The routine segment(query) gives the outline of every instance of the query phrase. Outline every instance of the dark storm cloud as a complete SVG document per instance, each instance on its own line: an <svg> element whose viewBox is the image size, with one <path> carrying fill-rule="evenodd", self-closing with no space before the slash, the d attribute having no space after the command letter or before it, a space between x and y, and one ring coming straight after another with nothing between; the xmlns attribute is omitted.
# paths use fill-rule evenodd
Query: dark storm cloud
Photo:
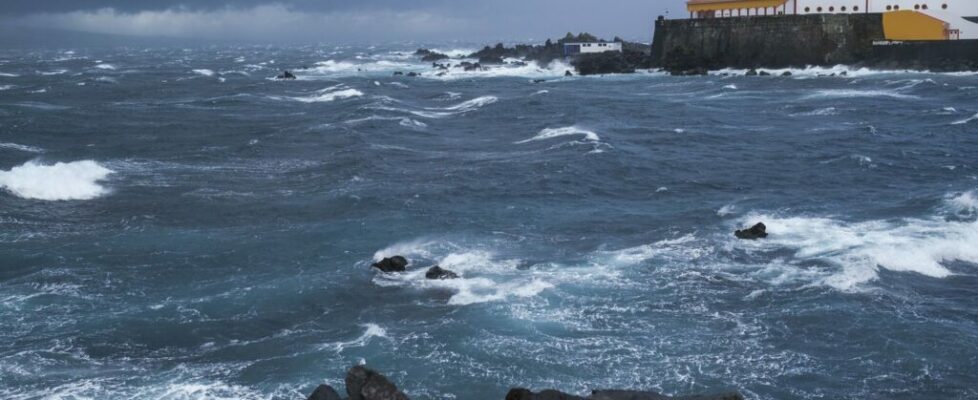
<svg viewBox="0 0 978 400"><path fill-rule="evenodd" d="M682 13L683 0L619 0L604 2L589 0L434 0L408 1L380 0L282 0L278 1L260 0L46 0L3 0L0 10L4 23L36 27L51 27L70 30L138 36L160 36L204 39L349 41L354 40L514 40L557 36L569 31L587 31L608 37L617 36L648 41L651 37L652 21L658 14Z"/></svg>

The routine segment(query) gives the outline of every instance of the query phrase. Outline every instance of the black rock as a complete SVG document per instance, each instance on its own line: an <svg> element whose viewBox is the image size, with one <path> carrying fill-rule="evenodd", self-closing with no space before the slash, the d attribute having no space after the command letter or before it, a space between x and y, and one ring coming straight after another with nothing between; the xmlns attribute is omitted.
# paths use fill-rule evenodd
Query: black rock
<svg viewBox="0 0 978 400"><path fill-rule="evenodd" d="M677 396L675 397L667 396L654 392L619 390L599 390L592 393L588 400L745 400L739 393L725 393L710 395Z"/></svg>
<svg viewBox="0 0 978 400"><path fill-rule="evenodd" d="M412 71L407 74L408 77L417 77L421 75L416 72L414 72Z"/></svg>
<svg viewBox="0 0 978 400"><path fill-rule="evenodd" d="M574 76L574 75L570 70L566 70L564 76Z"/></svg>
<svg viewBox="0 0 978 400"><path fill-rule="evenodd" d="M493 65L504 64L503 58L499 56L487 55L479 57L479 64L489 65Z"/></svg>
<svg viewBox="0 0 978 400"><path fill-rule="evenodd" d="M285 80L292 80L296 79L296 76L289 71L287 70L281 74L276 77L276 79Z"/></svg>
<svg viewBox="0 0 978 400"><path fill-rule="evenodd" d="M403 72L399 71L395 71L393 74L393 76L403 76L404 74Z"/></svg>
<svg viewBox="0 0 978 400"><path fill-rule="evenodd" d="M426 279L436 280L455 279L460 278L455 272L441 268L441 267L436 265L432 267L427 271L425 275Z"/></svg>
<svg viewBox="0 0 978 400"><path fill-rule="evenodd" d="M789 71L785 71L781 76L785 76L785 77L794 75Z"/></svg>
<svg viewBox="0 0 978 400"><path fill-rule="evenodd" d="M759 74L761 76L770 76L771 74L769 72L765 71L760 71Z"/></svg>
<svg viewBox="0 0 978 400"><path fill-rule="evenodd" d="M544 79L535 79L531 81L533 82L531 83L543 83L547 81Z"/></svg>
<svg viewBox="0 0 978 400"><path fill-rule="evenodd" d="M349 370L345 379L346 387L349 400L409 400L409 398L384 376L374 371L362 366L355 366Z"/></svg>
<svg viewBox="0 0 978 400"><path fill-rule="evenodd" d="M401 256L392 256L394 257L386 258L382 259L382 260L371 265L372 268L376 268L386 273L395 272L404 272L408 264L408 260Z"/></svg>
<svg viewBox="0 0 978 400"><path fill-rule="evenodd" d="M521 388L517 388L515 389L511 389L506 395L505 400L588 400L583 397L572 395L554 390L545 390L538 393L534 393L529 390Z"/></svg>
<svg viewBox="0 0 978 400"><path fill-rule="evenodd" d="M335 389L328 385L320 384L306 400L342 400L342 399Z"/></svg>
<svg viewBox="0 0 978 400"><path fill-rule="evenodd" d="M450 58L447 55L435 52L429 52L429 53L423 56L422 59L423 62L430 62L444 60Z"/></svg>
<svg viewBox="0 0 978 400"><path fill-rule="evenodd" d="M736 237L741 239L752 240L765 238L769 235L766 232L766 226L762 223L758 223L752 227L748 229L738 230L734 233Z"/></svg>
<svg viewBox="0 0 978 400"><path fill-rule="evenodd" d="M750 69L746 74L745 76L756 76L758 75L758 71L755 69Z"/></svg>

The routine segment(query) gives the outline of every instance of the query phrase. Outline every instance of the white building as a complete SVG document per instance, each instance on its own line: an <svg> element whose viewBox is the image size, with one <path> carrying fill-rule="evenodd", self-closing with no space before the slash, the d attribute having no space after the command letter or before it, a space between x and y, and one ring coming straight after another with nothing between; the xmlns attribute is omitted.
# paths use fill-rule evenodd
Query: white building
<svg viewBox="0 0 978 400"><path fill-rule="evenodd" d="M616 52L622 52L622 42L594 42L592 43L564 43L564 55L566 56L580 54L589 54L602 53L611 51Z"/></svg>

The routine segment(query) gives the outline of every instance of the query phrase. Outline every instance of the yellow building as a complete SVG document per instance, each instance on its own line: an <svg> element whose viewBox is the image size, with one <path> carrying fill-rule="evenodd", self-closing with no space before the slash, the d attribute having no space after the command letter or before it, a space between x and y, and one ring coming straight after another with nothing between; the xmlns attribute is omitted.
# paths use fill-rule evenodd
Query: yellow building
<svg viewBox="0 0 978 400"><path fill-rule="evenodd" d="M687 7L691 18L713 18L778 15L847 14L878 13L882 14L885 39L893 41L931 41L957 39L963 36L960 27L969 27L978 21L978 17L961 17L957 15L977 7L978 1L970 0L966 3L946 0L930 5L919 2L902 4L903 0L687 0ZM947 20L959 22L955 27Z"/></svg>

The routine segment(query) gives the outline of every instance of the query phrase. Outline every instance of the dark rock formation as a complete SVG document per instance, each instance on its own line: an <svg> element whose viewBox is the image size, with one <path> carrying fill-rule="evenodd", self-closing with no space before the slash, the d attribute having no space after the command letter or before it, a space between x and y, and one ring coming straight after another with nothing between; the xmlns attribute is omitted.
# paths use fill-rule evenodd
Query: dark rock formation
<svg viewBox="0 0 978 400"><path fill-rule="evenodd" d="M572 61L572 65L576 68L579 74L583 76L592 75L620 73L635 73L636 65L626 60L625 53L613 52L603 52L605 53L589 54L580 55Z"/></svg>
<svg viewBox="0 0 978 400"><path fill-rule="evenodd" d="M741 239L752 240L766 238L768 235L766 231L766 226L762 223L758 223L750 228L736 231L735 234L736 237Z"/></svg>
<svg viewBox="0 0 978 400"><path fill-rule="evenodd" d="M665 396L655 392L622 390L595 390L589 397L582 397L561 392L554 390L545 390L538 393L534 393L528 389L517 388L509 391L505 399L508 400L745 400L739 393L725 393L710 395L676 396L678 397Z"/></svg>
<svg viewBox="0 0 978 400"><path fill-rule="evenodd" d="M781 76L788 77L788 76L792 76L793 74L789 71L785 71L785 72L781 74Z"/></svg>
<svg viewBox="0 0 978 400"><path fill-rule="evenodd" d="M763 70L759 72L759 76L770 76L772 75L768 72Z"/></svg>
<svg viewBox="0 0 978 400"><path fill-rule="evenodd" d="M276 77L276 79L285 80L293 80L297 79L296 76L286 69L284 72Z"/></svg>
<svg viewBox="0 0 978 400"><path fill-rule="evenodd" d="M588 400L584 398L564 393L554 390L545 390L538 393L534 393L529 390L521 388L511 389L506 395L505 400Z"/></svg>
<svg viewBox="0 0 978 400"><path fill-rule="evenodd" d="M393 76L402 76L405 74L401 71L395 71L394 73L393 71Z"/></svg>
<svg viewBox="0 0 978 400"><path fill-rule="evenodd" d="M421 75L416 72L415 72L411 71L413 72L408 72L407 75L409 77L417 77Z"/></svg>
<svg viewBox="0 0 978 400"><path fill-rule="evenodd" d="M426 279L436 280L455 279L460 278L455 272L441 268L441 267L436 265L432 267L427 271L425 275Z"/></svg>
<svg viewBox="0 0 978 400"><path fill-rule="evenodd" d="M544 79L533 79L531 82L535 84L542 83L546 82L546 80Z"/></svg>
<svg viewBox="0 0 978 400"><path fill-rule="evenodd" d="M502 57L488 55L486 56L482 56L478 59L479 64L486 65L500 65L505 63Z"/></svg>
<svg viewBox="0 0 978 400"><path fill-rule="evenodd" d="M571 77L569 76L574 76L574 75L570 70L566 70L564 76Z"/></svg>
<svg viewBox="0 0 978 400"><path fill-rule="evenodd" d="M758 71L755 69L751 69L747 71L745 76L758 76Z"/></svg>
<svg viewBox="0 0 978 400"><path fill-rule="evenodd" d="M593 35L586 33L575 35L569 33L564 37L556 41L548 40L542 45L516 45L512 47L506 47L500 43L493 46L487 46L481 50L468 56L480 60L480 64L486 65L499 64L506 58L519 58L525 61L518 61L511 63L520 66L524 65L528 62L535 62L540 66L546 66L556 60L564 58L564 43L591 43L603 41ZM615 38L615 42L621 42L623 46L623 52L612 55L601 54L604 56L594 60L585 60L580 62L587 64L586 70L595 74L631 72L638 68L651 68L652 61L649 55L649 46L638 43L624 42L619 38ZM573 56L571 63L580 69L575 63L586 58L587 55Z"/></svg>
<svg viewBox="0 0 978 400"><path fill-rule="evenodd" d="M422 58L421 60L425 62L431 62L438 61L450 58L449 56L444 54L429 50L430 49L418 49L415 53L416 56L421 56Z"/></svg>
<svg viewBox="0 0 978 400"><path fill-rule="evenodd" d="M408 264L408 260L401 256L392 256L394 257L386 258L382 259L382 260L371 265L372 268L376 268L383 272L387 273L394 272L404 272Z"/></svg>
<svg viewBox="0 0 978 400"><path fill-rule="evenodd" d="M409 398L384 376L372 370L362 366L354 366L348 372L345 381L348 396L350 400L408 400Z"/></svg>
<svg viewBox="0 0 978 400"><path fill-rule="evenodd" d="M328 385L320 384L306 400L342 400L342 399L335 389Z"/></svg>

